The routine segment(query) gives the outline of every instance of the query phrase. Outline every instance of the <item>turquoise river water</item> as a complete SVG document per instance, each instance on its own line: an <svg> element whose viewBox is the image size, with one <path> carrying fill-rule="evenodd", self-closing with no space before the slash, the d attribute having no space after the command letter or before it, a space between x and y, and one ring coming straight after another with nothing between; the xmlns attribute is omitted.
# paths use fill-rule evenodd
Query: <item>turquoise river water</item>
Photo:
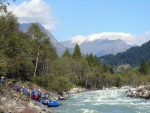
<svg viewBox="0 0 150 113"><path fill-rule="evenodd" d="M126 97L125 93L128 89L123 88L121 89L113 89L93 91L89 91L75 94L71 94L70 96L67 100L59 101L64 104L60 106L55 108L50 108L52 109L58 113L150 113L150 100L136 98L132 98Z"/></svg>

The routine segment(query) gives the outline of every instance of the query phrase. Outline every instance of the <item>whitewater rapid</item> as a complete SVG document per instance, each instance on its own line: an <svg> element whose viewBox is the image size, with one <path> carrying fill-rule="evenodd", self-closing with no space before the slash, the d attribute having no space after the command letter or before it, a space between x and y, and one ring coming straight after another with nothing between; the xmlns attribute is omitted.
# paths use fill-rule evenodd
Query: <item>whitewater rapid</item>
<svg viewBox="0 0 150 113"><path fill-rule="evenodd" d="M93 91L89 91L75 94L71 94L69 99L63 101L59 101L64 104L59 107L55 108L51 108L53 109L58 113L150 113L150 100L143 99L137 98L132 98L126 97L125 93L128 89L123 88L121 89L112 89Z"/></svg>

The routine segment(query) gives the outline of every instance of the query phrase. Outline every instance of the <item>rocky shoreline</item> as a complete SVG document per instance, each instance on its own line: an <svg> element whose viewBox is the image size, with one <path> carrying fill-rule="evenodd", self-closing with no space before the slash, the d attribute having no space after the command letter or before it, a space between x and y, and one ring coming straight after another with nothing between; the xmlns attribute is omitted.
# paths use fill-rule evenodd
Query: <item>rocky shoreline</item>
<svg viewBox="0 0 150 113"><path fill-rule="evenodd" d="M127 91L126 92L126 96L129 97L139 98L150 99L150 86L138 86L140 87L132 88L131 88Z"/></svg>
<svg viewBox="0 0 150 113"><path fill-rule="evenodd" d="M56 113L46 106L45 106L38 102L34 100L30 99L30 97L26 95L22 94L18 92L17 92L8 91L4 92L4 94L1 94L0 97L1 98L0 101L0 111L1 109L0 113Z"/></svg>
<svg viewBox="0 0 150 113"><path fill-rule="evenodd" d="M3 113L57 113L46 106L34 100L30 99L30 97L28 95L22 94L19 92L8 90L4 90L3 94L1 91L2 94L0 94L0 113L2 112ZM80 92L87 91L86 89L82 88L72 88L70 91L66 92L62 92L58 94L54 92L49 92L49 100L64 100L68 98L69 96L69 94L76 93ZM44 90L43 91L44 93Z"/></svg>

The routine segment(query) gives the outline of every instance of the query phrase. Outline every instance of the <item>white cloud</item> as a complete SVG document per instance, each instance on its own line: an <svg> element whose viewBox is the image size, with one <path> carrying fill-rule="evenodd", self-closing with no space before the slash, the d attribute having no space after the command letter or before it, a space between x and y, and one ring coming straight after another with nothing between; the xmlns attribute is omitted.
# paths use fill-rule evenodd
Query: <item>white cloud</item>
<svg viewBox="0 0 150 113"><path fill-rule="evenodd" d="M86 41L86 37L79 35L74 37L71 39L72 44L73 43L78 43L80 45L85 39Z"/></svg>
<svg viewBox="0 0 150 113"><path fill-rule="evenodd" d="M9 10L13 12L19 19L19 22L22 23L38 22L42 24L46 29L51 30L55 28L55 26L58 22L54 16L52 14L52 8L46 3L42 0L31 0L29 1L25 1L19 5L14 5L10 7L9 6Z"/></svg>
<svg viewBox="0 0 150 113"><path fill-rule="evenodd" d="M74 42L81 44L83 41L91 41L99 39L100 40L106 39L113 40L120 39L127 43L127 44L132 45L140 45L150 40L150 32L147 32L140 36L136 35L133 35L129 33L117 32L102 32L104 33L92 34L87 36L83 36L79 35L74 37L71 39L73 43Z"/></svg>

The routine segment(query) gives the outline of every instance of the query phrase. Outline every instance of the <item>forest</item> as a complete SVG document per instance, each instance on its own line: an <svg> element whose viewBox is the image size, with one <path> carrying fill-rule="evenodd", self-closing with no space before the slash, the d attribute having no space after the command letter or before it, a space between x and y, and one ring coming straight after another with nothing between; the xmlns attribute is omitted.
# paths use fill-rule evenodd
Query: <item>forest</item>
<svg viewBox="0 0 150 113"><path fill-rule="evenodd" d="M103 64L107 64L113 66L115 66L123 64L129 64L133 67L141 66L140 65L143 58L145 61L149 61L150 59L150 51L149 53L150 47L150 41L147 42L143 44L144 45L132 47L126 51L125 52L119 53L116 55L108 54L110 55L103 56L98 58L101 63Z"/></svg>
<svg viewBox="0 0 150 113"><path fill-rule="evenodd" d="M84 87L90 89L94 88L101 89L104 87L110 87L114 86L119 87L125 85L130 85L134 86L141 85L145 85L150 83L150 63L143 59L140 66L132 68L124 69L123 68L121 72L117 72L117 66L112 66L100 63L97 57L92 54L83 55L80 50L80 48L77 43L72 54L66 49L62 56L58 56L56 50L51 43L50 39L36 24L32 24L29 29L25 33L19 30L19 23L17 18L11 13L6 13L6 16L0 16L0 76L3 76L9 80L21 81L35 83L49 90L56 91L67 91L73 87Z"/></svg>

